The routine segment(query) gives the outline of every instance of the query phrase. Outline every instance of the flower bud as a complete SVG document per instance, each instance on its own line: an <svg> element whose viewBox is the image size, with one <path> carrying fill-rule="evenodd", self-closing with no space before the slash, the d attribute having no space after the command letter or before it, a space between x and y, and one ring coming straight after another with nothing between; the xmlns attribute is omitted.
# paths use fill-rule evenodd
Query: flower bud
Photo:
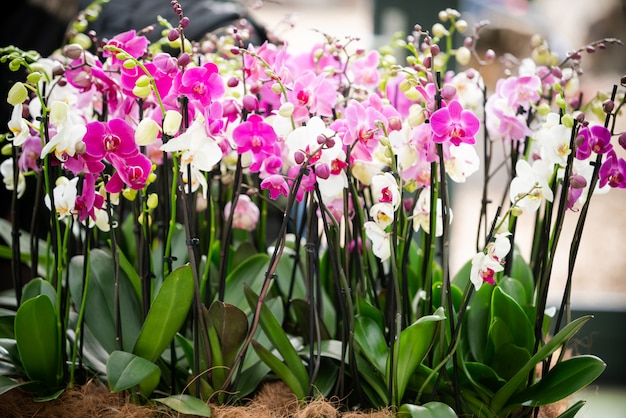
<svg viewBox="0 0 626 418"><path fill-rule="evenodd" d="M298 150L294 152L294 161L299 165L303 163L305 161L306 157L306 156L302 151Z"/></svg>
<svg viewBox="0 0 626 418"><path fill-rule="evenodd" d="M295 106L290 102L284 102L280 107L278 111L278 114L282 117L287 118L292 117Z"/></svg>
<svg viewBox="0 0 626 418"><path fill-rule="evenodd" d="M236 87L239 83L239 79L238 78L233 76L234 77L230 77L227 82L228 87L232 88Z"/></svg>
<svg viewBox="0 0 626 418"><path fill-rule="evenodd" d="M71 40L71 42L77 45L78 45L84 49L88 49L91 48L92 44L91 38L87 35L83 33L77 33Z"/></svg>
<svg viewBox="0 0 626 418"><path fill-rule="evenodd" d="M139 98L145 99L150 96L151 92L151 90L149 86L136 86L132 89L132 93Z"/></svg>
<svg viewBox="0 0 626 418"><path fill-rule="evenodd" d="M441 92L442 99L447 101L452 100L455 96L457 91L455 86L451 84L445 84L441 89L440 94Z"/></svg>
<svg viewBox="0 0 626 418"><path fill-rule="evenodd" d="M66 45L63 49L63 54L68 58L74 60L74 59L78 59L80 57L84 50L82 46L80 44L76 43Z"/></svg>
<svg viewBox="0 0 626 418"><path fill-rule="evenodd" d="M574 124L574 120L573 116L569 114L565 114L561 119L561 122L563 126L570 129L572 128Z"/></svg>
<svg viewBox="0 0 626 418"><path fill-rule="evenodd" d="M328 179L330 175L330 168L327 164L323 163L325 164L319 164L315 166L315 172L316 176L322 179Z"/></svg>
<svg viewBox="0 0 626 418"><path fill-rule="evenodd" d="M604 113L609 114L614 110L614 103L612 100L608 99L602 103L602 106Z"/></svg>
<svg viewBox="0 0 626 418"><path fill-rule="evenodd" d="M496 54L494 50L493 49L489 49L485 52L484 57L484 59L489 62L493 61L496 57Z"/></svg>
<svg viewBox="0 0 626 418"><path fill-rule="evenodd" d="M432 28L432 33L435 37L440 38L441 38L450 34L449 33L447 29L440 23L435 23Z"/></svg>
<svg viewBox="0 0 626 418"><path fill-rule="evenodd" d="M134 201L134 198L135 200L137 194L137 190L131 189L127 187L122 190L122 196L126 199L130 201Z"/></svg>
<svg viewBox="0 0 626 418"><path fill-rule="evenodd" d="M618 140L619 145L624 149L626 149L626 131L619 135Z"/></svg>
<svg viewBox="0 0 626 418"><path fill-rule="evenodd" d="M43 76L41 72L37 71L36 71L27 75L27 81L33 85L38 83L42 77Z"/></svg>
<svg viewBox="0 0 626 418"><path fill-rule="evenodd" d="M50 111L49 115L50 119L50 123L56 126L62 125L67 120L69 113L69 106L65 102L57 100L52 103L50 107Z"/></svg>
<svg viewBox="0 0 626 418"><path fill-rule="evenodd" d="M138 125L135 131L135 135L134 136L136 144L140 146L145 146L150 144L155 141L160 131L160 127L153 119L149 118L143 118Z"/></svg>
<svg viewBox="0 0 626 418"><path fill-rule="evenodd" d="M571 187L577 189L581 189L587 186L587 181L584 176L583 176L579 174L575 174L570 177L570 183Z"/></svg>
<svg viewBox="0 0 626 418"><path fill-rule="evenodd" d="M186 67L191 61L190 55L188 53L184 52L178 57L177 62L177 64L181 67Z"/></svg>
<svg viewBox="0 0 626 418"><path fill-rule="evenodd" d="M174 28L173 28L169 30L167 34L167 39L171 42L176 41L179 37L179 31Z"/></svg>
<svg viewBox="0 0 626 418"><path fill-rule="evenodd" d="M165 115L163 123L163 132L167 135L171 137L175 136L178 132L180 128L182 120L182 117L181 113L175 110L168 110Z"/></svg>
<svg viewBox="0 0 626 418"><path fill-rule="evenodd" d="M271 89L275 94L280 95L282 92L282 88L280 84L278 83L274 83L271 87Z"/></svg>
<svg viewBox="0 0 626 418"><path fill-rule="evenodd" d="M258 108L259 103L257 97L256 97L252 95L248 94L243 97L242 102L243 107L249 112L253 112L259 109Z"/></svg>
<svg viewBox="0 0 626 418"><path fill-rule="evenodd" d="M125 69L132 69L136 67L137 63L132 59L127 59L122 64Z"/></svg>
<svg viewBox="0 0 626 418"><path fill-rule="evenodd" d="M456 61L461 65L463 66L468 65L471 59L471 52L467 47L463 46L457 49L455 55Z"/></svg>
<svg viewBox="0 0 626 418"><path fill-rule="evenodd" d="M7 101L10 105L14 106L22 103L26 100L28 96L28 92L25 86L20 82L16 82L10 89L8 94Z"/></svg>
<svg viewBox="0 0 626 418"><path fill-rule="evenodd" d="M425 120L425 116L424 111L422 107L418 105L414 105L410 107L409 112L408 118L407 120L410 127L420 126Z"/></svg>
<svg viewBox="0 0 626 418"><path fill-rule="evenodd" d="M146 204L148 209L151 210L155 209L158 205L158 194L154 193L151 193L148 197Z"/></svg>
<svg viewBox="0 0 626 418"><path fill-rule="evenodd" d="M468 27L468 22L462 19L460 20L458 20L455 24L456 29L460 32L462 33L466 31Z"/></svg>
<svg viewBox="0 0 626 418"><path fill-rule="evenodd" d="M542 116L546 116L550 113L551 109L549 105L548 104L544 102L537 106L536 107L536 111Z"/></svg>

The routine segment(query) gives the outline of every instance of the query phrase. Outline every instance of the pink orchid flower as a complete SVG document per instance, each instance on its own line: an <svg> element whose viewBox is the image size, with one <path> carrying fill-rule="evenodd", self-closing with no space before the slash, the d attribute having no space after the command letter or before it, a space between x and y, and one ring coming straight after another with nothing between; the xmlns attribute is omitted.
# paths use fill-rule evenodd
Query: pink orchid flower
<svg viewBox="0 0 626 418"><path fill-rule="evenodd" d="M480 123L478 119L472 112L463 109L461 105L458 101L454 100L446 107L437 110L431 115L430 122L433 133L433 141L437 143L442 143L448 141L457 146L461 143L475 144L475 136L480 127Z"/></svg>

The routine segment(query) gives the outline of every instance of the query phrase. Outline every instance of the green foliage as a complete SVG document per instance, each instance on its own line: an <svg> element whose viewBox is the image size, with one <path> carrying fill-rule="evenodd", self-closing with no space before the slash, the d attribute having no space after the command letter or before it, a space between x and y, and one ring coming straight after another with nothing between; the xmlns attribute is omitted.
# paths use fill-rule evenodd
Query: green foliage
<svg viewBox="0 0 626 418"><path fill-rule="evenodd" d="M112 392L118 392L122 391L143 385L148 388L155 388L160 376L160 371L159 367L150 361L131 353L120 351L114 351L110 356L106 364L107 379ZM146 396L150 394L151 390L147 393L141 392Z"/></svg>
<svg viewBox="0 0 626 418"><path fill-rule="evenodd" d="M50 299L47 295L39 295L24 302L17 311L15 318L15 339L21 362L28 378L42 386L42 391L57 389L61 382L61 348L59 338L58 316Z"/></svg>

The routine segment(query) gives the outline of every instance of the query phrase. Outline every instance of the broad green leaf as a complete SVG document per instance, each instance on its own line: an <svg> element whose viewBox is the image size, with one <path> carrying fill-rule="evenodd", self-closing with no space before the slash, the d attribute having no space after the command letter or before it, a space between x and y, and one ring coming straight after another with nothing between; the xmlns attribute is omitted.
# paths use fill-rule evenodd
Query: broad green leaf
<svg viewBox="0 0 626 418"><path fill-rule="evenodd" d="M295 376L302 388L307 388L309 385L309 377L302 360L295 349L284 330L265 303L262 302L259 322L264 332L284 360L291 373ZM251 288L245 285L244 292L250 306L254 311L258 300L258 297Z"/></svg>
<svg viewBox="0 0 626 418"><path fill-rule="evenodd" d="M451 291L449 296L452 295L452 302L455 312L459 310L462 302L463 296L463 292L456 284L452 284L450 288ZM442 299L442 282L437 282L433 284L432 293L432 303L433 309L436 308L441 307Z"/></svg>
<svg viewBox="0 0 626 418"><path fill-rule="evenodd" d="M0 395L1 395L13 389L22 386L27 385L31 382L18 382L6 376L0 376Z"/></svg>
<svg viewBox="0 0 626 418"><path fill-rule="evenodd" d="M586 404L586 400L580 400L575 403L575 404L571 406L564 412L557 417L558 418L574 418L581 408Z"/></svg>
<svg viewBox="0 0 626 418"><path fill-rule="evenodd" d="M372 318L381 330L384 326L384 318L383 314L379 309L372 305L361 295L357 293L356 295L357 304L356 308L359 315L367 317Z"/></svg>
<svg viewBox="0 0 626 418"><path fill-rule="evenodd" d="M138 386L147 379L152 380L153 375L160 375L160 370L157 365L143 358L127 352L119 351L115 351L111 353L106 366L107 375L107 379L112 392L118 392L129 389L133 387Z"/></svg>
<svg viewBox="0 0 626 418"><path fill-rule="evenodd" d="M39 295L23 303L18 310L15 317L15 338L21 361L26 373L31 380L40 382L49 388L55 388L59 383L59 368L61 364L61 356L58 338L58 329L56 312L48 296L44 295Z"/></svg>
<svg viewBox="0 0 626 418"><path fill-rule="evenodd" d="M369 317L357 315L354 322L354 340L357 345L359 351L372 365L382 375L386 375L386 367L389 350L382 330L376 322Z"/></svg>
<svg viewBox="0 0 626 418"><path fill-rule="evenodd" d="M7 309L0 308L0 339L5 338L9 338L14 339L14 325L15 311Z"/></svg>
<svg viewBox="0 0 626 418"><path fill-rule="evenodd" d="M510 277L505 277L499 281L498 286L500 288L508 295L516 301L522 307L530 303L530 298L527 294L525 289L522 283L518 280L514 278Z"/></svg>
<svg viewBox="0 0 626 418"><path fill-rule="evenodd" d="M498 347L498 349L494 354L493 358L490 364L500 377L507 380L513 376L524 366L531 356L529 351L524 348L511 344L505 344Z"/></svg>
<svg viewBox="0 0 626 418"><path fill-rule="evenodd" d="M248 333L248 319L245 313L237 307L220 301L215 301L210 306L208 312L208 319L212 327L216 330L220 345L223 362L223 366L231 366L238 352Z"/></svg>
<svg viewBox="0 0 626 418"><path fill-rule="evenodd" d="M262 286L269 263L269 256L266 254L256 254L240 264L227 275L226 282L226 286L224 298L224 302L236 306L245 312L249 312L249 308L246 304L246 298L244 292L244 285L250 287L254 292L258 294Z"/></svg>
<svg viewBox="0 0 626 418"><path fill-rule="evenodd" d="M528 378L529 374L533 371L537 364L545 359L569 340L572 336L576 334L580 329L593 316L583 316L572 321L563 328L542 347L531 358L493 397L490 404L491 408L496 411L500 411L506 404L523 381Z"/></svg>
<svg viewBox="0 0 626 418"><path fill-rule="evenodd" d="M385 375L374 367L369 360L365 358L362 352L356 354L357 369L364 389L365 390L367 386L363 383L367 383L370 389L371 389L368 394L372 403L377 406L388 406L388 388L385 380Z"/></svg>
<svg viewBox="0 0 626 418"><path fill-rule="evenodd" d="M526 303L530 303L530 299L534 293L534 289L535 283L533 276L532 270L528 264L522 256L516 247L514 250L513 262L510 277L514 278L523 286L525 293L529 299Z"/></svg>
<svg viewBox="0 0 626 418"><path fill-rule="evenodd" d="M180 413L185 414L206 417L211 417L211 408L204 402L196 397L190 395L182 394L180 395L175 395L164 398L156 398L155 401L159 402Z"/></svg>
<svg viewBox="0 0 626 418"><path fill-rule="evenodd" d="M511 400L512 403L517 403L527 406L541 406L550 404L564 399L593 382L596 378L600 376L606 367L605 363L597 357L589 355L581 355L563 361L554 366L542 379L524 391L514 396Z"/></svg>
<svg viewBox="0 0 626 418"><path fill-rule="evenodd" d="M294 373L289 367L267 349L254 340L253 339L252 344L255 351L262 361L269 366L274 373L289 387L298 399L303 399L307 393L307 388L301 383L303 383Z"/></svg>
<svg viewBox="0 0 626 418"><path fill-rule="evenodd" d="M485 362L485 353L487 345L490 322L491 302L494 286L484 285L476 292L472 296L469 307L466 314L466 326L461 330L466 334L470 352L476 361L481 362Z"/></svg>
<svg viewBox="0 0 626 418"><path fill-rule="evenodd" d="M491 322L496 318L502 319L503 323L509 330L513 339L513 344L517 346L532 351L534 344L534 332L532 324L529 321L524 311L518 303L510 296L505 293L500 287L496 287L493 292L491 311ZM495 350L498 351L497 345Z"/></svg>
<svg viewBox="0 0 626 418"><path fill-rule="evenodd" d="M192 272L188 264L173 271L164 282L151 306L145 321L134 346L133 353L150 361L155 362L181 328L186 318L193 299L194 286Z"/></svg>
<svg viewBox="0 0 626 418"><path fill-rule="evenodd" d="M298 327L299 335L301 335L305 344L309 344L309 328L311 324L309 304L306 300L300 299L293 299L291 305L291 307L295 317L295 321ZM321 317L319 322L320 330L320 340L327 340L331 338L329 332L324 323Z"/></svg>
<svg viewBox="0 0 626 418"><path fill-rule="evenodd" d="M457 415L451 407L446 404L439 402L429 402L423 405L404 404L400 406L398 413L398 417L425 418L457 418Z"/></svg>
<svg viewBox="0 0 626 418"><path fill-rule="evenodd" d="M399 342L398 358L396 360L396 376L398 399L402 399L408 383L411 376L422 361L430 349L439 323L445 319L444 310L440 307L431 315L425 316L419 319L400 333ZM389 366L390 360L387 360L387 369Z"/></svg>
<svg viewBox="0 0 626 418"><path fill-rule="evenodd" d="M271 370L269 366L259 359L257 362L247 368L243 371L235 389L236 392L235 397L236 400L242 399L258 389L259 385ZM252 352L248 352L246 358L248 358Z"/></svg>
<svg viewBox="0 0 626 418"><path fill-rule="evenodd" d="M505 381L499 377L493 369L483 363L473 362L464 362L465 369L473 381L482 386L483 390L486 388L487 390L491 391L491 395L504 385Z"/></svg>
<svg viewBox="0 0 626 418"><path fill-rule="evenodd" d="M90 279L86 302L85 323L102 346L110 353L118 349L115 315L115 271L114 262L110 252L99 249L93 249L90 253ZM139 301L133 288L125 274L120 270L119 275L119 301L120 307L123 350L131 352L134 346L141 327L141 313ZM76 256L71 259L69 270L69 280L71 296L75 306L80 307L83 299L83 269L85 260L83 256Z"/></svg>
<svg viewBox="0 0 626 418"><path fill-rule="evenodd" d="M56 291L52 285L48 282L40 278L34 278L27 283L24 287L23 290L21 303L23 304L26 300L33 298L39 295L45 295L50 298L50 299L54 307L56 304Z"/></svg>
<svg viewBox="0 0 626 418"><path fill-rule="evenodd" d="M123 251L118 251L118 254L120 265L121 270L125 273L137 296L137 298L141 298L142 293L141 286L141 279L135 268L124 254Z"/></svg>

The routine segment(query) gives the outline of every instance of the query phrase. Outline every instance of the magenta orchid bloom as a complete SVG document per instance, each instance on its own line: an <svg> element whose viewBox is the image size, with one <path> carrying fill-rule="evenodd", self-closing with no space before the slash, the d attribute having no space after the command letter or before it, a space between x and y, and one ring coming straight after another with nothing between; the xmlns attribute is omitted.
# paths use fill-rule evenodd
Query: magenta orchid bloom
<svg viewBox="0 0 626 418"><path fill-rule="evenodd" d="M174 94L179 95L186 95L190 100L198 102L202 107L206 107L214 100L221 98L225 92L225 87L217 66L213 63L207 63L200 67L186 69L184 73L180 73L173 83Z"/></svg>
<svg viewBox="0 0 626 418"><path fill-rule="evenodd" d="M123 160L113 154L111 162L115 170L111 178L105 186L105 190L110 193L117 193L121 192L125 185L134 190L141 190L146 186L147 180L152 168L152 163L145 155L138 153Z"/></svg>
<svg viewBox="0 0 626 418"><path fill-rule="evenodd" d="M113 46L121 49L135 58L140 58L146 53L149 42L145 36L137 36L135 29L128 31L124 32L117 35L107 42L107 45ZM117 61L116 53L108 51L105 49L103 53L104 56L112 56Z"/></svg>
<svg viewBox="0 0 626 418"><path fill-rule="evenodd" d="M111 156L114 155L122 159L132 156L138 153L138 148L134 139L134 129L129 123L121 119L116 118L106 122L92 122L87 125L87 131L83 139L86 146L86 153L95 158L106 159L111 161Z"/></svg>
<svg viewBox="0 0 626 418"><path fill-rule="evenodd" d="M584 160L591 156L592 152L596 154L604 154L608 152L612 149L611 139L611 135L609 130L603 126L599 125L595 125L590 127L585 127L580 130L578 134L577 143L580 140L576 150L576 158L580 160Z"/></svg>
<svg viewBox="0 0 626 418"><path fill-rule="evenodd" d="M281 195L288 196L289 192L289 188L286 181L282 175L276 174L271 175L262 181L260 185L261 189L270 191L269 192L271 200L275 200Z"/></svg>
<svg viewBox="0 0 626 418"><path fill-rule="evenodd" d="M272 126L264 122L264 119L260 116L255 114L248 117L247 121L240 124L234 129L232 135L237 147L239 153L243 153L249 151L254 155L270 153L273 153L274 147L277 140L277 136Z"/></svg>
<svg viewBox="0 0 626 418"><path fill-rule="evenodd" d="M454 100L446 107L437 110L431 115L430 122L433 134L433 141L437 143L442 143L449 140L452 144L458 146L460 143L475 144L475 136L480 127L480 123L478 119L472 112L463 109L461 105L458 101Z"/></svg>
<svg viewBox="0 0 626 418"><path fill-rule="evenodd" d="M607 155L606 159L601 166L599 173L600 180L599 185L603 187L608 184L611 188L626 188L626 162L622 157L618 158L614 150L610 150Z"/></svg>

